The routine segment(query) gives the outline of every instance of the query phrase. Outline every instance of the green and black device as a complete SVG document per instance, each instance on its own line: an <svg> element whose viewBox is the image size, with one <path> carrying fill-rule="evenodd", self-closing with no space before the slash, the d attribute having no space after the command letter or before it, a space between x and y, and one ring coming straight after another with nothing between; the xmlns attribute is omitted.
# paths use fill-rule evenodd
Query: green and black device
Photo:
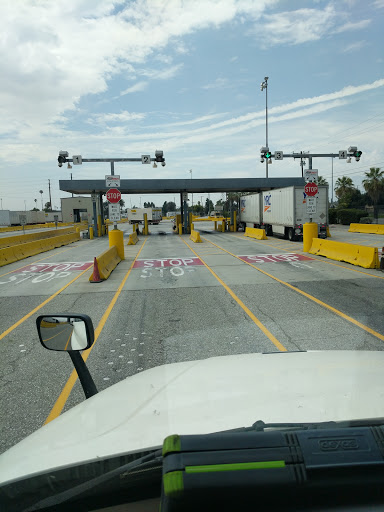
<svg viewBox="0 0 384 512"><path fill-rule="evenodd" d="M320 510L329 510L330 499L335 506L362 503L381 501L384 493L384 431L382 427L364 427L360 428L339 428L324 430L219 433L204 435L173 435L166 438L163 444L163 472L161 512L199 510L252 510L262 506L261 510L302 510L316 506ZM321 508L321 503L327 504L327 508Z"/></svg>

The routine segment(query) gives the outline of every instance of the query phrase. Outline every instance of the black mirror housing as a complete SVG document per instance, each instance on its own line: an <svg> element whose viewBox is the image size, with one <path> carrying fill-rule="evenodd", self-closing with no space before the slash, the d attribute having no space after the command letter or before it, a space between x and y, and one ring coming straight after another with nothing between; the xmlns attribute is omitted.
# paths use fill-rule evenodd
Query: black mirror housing
<svg viewBox="0 0 384 512"><path fill-rule="evenodd" d="M36 324L40 341L45 349L57 351L69 351L69 352L86 350L90 348L94 341L94 330L92 320L88 315L75 313L62 313L58 314L42 315L36 319Z"/></svg>

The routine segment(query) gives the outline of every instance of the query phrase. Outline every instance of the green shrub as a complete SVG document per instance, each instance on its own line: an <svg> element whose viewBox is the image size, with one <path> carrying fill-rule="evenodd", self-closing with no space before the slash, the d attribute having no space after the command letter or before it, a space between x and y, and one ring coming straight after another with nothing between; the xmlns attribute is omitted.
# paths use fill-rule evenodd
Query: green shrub
<svg viewBox="0 0 384 512"><path fill-rule="evenodd" d="M372 218L368 217L361 217L359 222L365 224L371 224L372 222Z"/></svg>
<svg viewBox="0 0 384 512"><path fill-rule="evenodd" d="M337 222L337 209L335 208L330 208L329 211L329 224L336 224Z"/></svg>
<svg viewBox="0 0 384 512"><path fill-rule="evenodd" d="M340 209L338 210L337 211L337 218L340 223L344 225L348 225L351 223L358 223L360 222L360 218L365 217L366 217L366 213L364 210L352 209Z"/></svg>

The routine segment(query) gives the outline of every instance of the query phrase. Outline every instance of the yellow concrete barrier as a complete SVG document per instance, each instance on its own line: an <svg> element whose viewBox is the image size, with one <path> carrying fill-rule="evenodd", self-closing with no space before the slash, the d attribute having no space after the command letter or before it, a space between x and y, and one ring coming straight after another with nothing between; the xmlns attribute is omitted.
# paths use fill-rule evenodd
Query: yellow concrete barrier
<svg viewBox="0 0 384 512"><path fill-rule="evenodd" d="M349 232L355 232L371 234L377 234L384 235L384 224L367 224L351 223L350 225Z"/></svg>
<svg viewBox="0 0 384 512"><path fill-rule="evenodd" d="M265 229L253 228L246 227L245 233L244 236L245 236L261 240L266 240L267 238L266 234L265 233Z"/></svg>
<svg viewBox="0 0 384 512"><path fill-rule="evenodd" d="M7 247L20 244L59 236L57 235L62 235L72 233L76 230L72 227L58 230L54 230L42 232L25 234L6 237L0 239L0 248Z"/></svg>
<svg viewBox="0 0 384 512"><path fill-rule="evenodd" d="M193 230L191 231L190 240L191 240L195 243L202 243L202 242L199 231Z"/></svg>
<svg viewBox="0 0 384 512"><path fill-rule="evenodd" d="M110 275L117 265L122 261L119 256L118 251L116 246L112 246L96 258L98 265L99 272L101 280L106 280ZM89 277L89 281L93 280L92 279L93 271Z"/></svg>
<svg viewBox="0 0 384 512"><path fill-rule="evenodd" d="M124 235L122 231L117 229L112 229L114 230L109 231L109 247L111 247L115 246L118 252L119 258L122 260L126 259L125 258L124 245L123 235Z"/></svg>
<svg viewBox="0 0 384 512"><path fill-rule="evenodd" d="M0 267L43 252L80 240L80 236L77 232L67 234L42 240L39 240L21 244L13 245L13 246L0 249Z"/></svg>
<svg viewBox="0 0 384 512"><path fill-rule="evenodd" d="M136 231L129 235L129 237L127 245L135 245L139 240Z"/></svg>
<svg viewBox="0 0 384 512"><path fill-rule="evenodd" d="M326 257L338 261L342 261L365 268L379 268L378 248L357 245L314 238L309 253Z"/></svg>

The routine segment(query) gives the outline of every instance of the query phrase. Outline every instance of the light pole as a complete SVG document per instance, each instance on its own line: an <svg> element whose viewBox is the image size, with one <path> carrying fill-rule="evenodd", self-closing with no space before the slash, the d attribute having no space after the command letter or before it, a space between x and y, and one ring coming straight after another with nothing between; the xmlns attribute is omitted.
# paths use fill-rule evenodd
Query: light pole
<svg viewBox="0 0 384 512"><path fill-rule="evenodd" d="M333 206L333 156L332 158L332 169L331 186L331 206Z"/></svg>
<svg viewBox="0 0 384 512"><path fill-rule="evenodd" d="M263 82L261 84L261 90L262 92L265 88L266 94L266 146L268 149L268 112L267 93L268 81L269 77L265 77ZM268 178L268 157L266 160L266 178Z"/></svg>
<svg viewBox="0 0 384 512"><path fill-rule="evenodd" d="M43 190L40 190L39 192L41 195L41 208L43 212Z"/></svg>
<svg viewBox="0 0 384 512"><path fill-rule="evenodd" d="M192 215L193 213L193 193L191 194L192 196ZM192 179L192 169L189 170L189 171L191 175L191 181Z"/></svg>

